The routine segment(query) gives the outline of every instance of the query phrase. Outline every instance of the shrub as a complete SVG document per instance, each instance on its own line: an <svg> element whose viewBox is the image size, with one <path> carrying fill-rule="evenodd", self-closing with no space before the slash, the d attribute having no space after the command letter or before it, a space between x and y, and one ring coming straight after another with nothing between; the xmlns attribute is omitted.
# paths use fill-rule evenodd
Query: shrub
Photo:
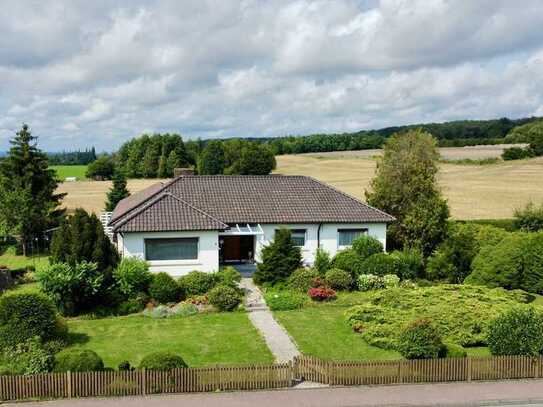
<svg viewBox="0 0 543 407"><path fill-rule="evenodd" d="M96 263L90 263L83 261L74 267L66 263L56 263L44 268L36 273L36 277L42 289L53 301L61 313L65 315L73 315L89 309L99 304L99 299L103 297L106 293L106 287L104 283L104 274L98 270Z"/></svg>
<svg viewBox="0 0 543 407"><path fill-rule="evenodd" d="M74 372L100 371L105 368L102 360L93 350L86 350L68 349L56 354L55 361L54 372L65 372L69 371Z"/></svg>
<svg viewBox="0 0 543 407"><path fill-rule="evenodd" d="M502 287L508 289L521 289L534 293L543 293L543 256L543 233L525 233L518 232L510 234L495 246L487 246L483 247L473 261L473 272L464 280L468 284L484 285L492 287Z"/></svg>
<svg viewBox="0 0 543 407"><path fill-rule="evenodd" d="M42 294L34 293L8 293L0 296L0 348L12 347L37 337L44 341L54 339L59 336L59 331L58 327L60 323L57 319L55 307L50 300Z"/></svg>
<svg viewBox="0 0 543 407"><path fill-rule="evenodd" d="M382 278L378 276L371 274L361 274L358 279L358 287L360 291L367 291L379 289L384 288L384 282Z"/></svg>
<svg viewBox="0 0 543 407"><path fill-rule="evenodd" d="M396 260L396 264L398 271L398 275L402 280L413 279L424 277L425 272L424 267L424 259L422 254L419 250L406 248L406 249L399 251L395 251L391 254Z"/></svg>
<svg viewBox="0 0 543 407"><path fill-rule="evenodd" d="M353 279L357 279L359 275L364 273L363 268L364 259L360 256L352 249L347 249L339 252L335 255L332 261L331 266L346 271L350 273Z"/></svg>
<svg viewBox="0 0 543 407"><path fill-rule="evenodd" d="M419 319L409 324L400 335L398 348L401 354L407 359L430 359L439 357L444 352L444 345L438 332L432 324L430 320L426 319Z"/></svg>
<svg viewBox="0 0 543 407"><path fill-rule="evenodd" d="M130 362L128 361L123 361L119 363L118 368L119 371L133 371L134 369L130 364Z"/></svg>
<svg viewBox="0 0 543 407"><path fill-rule="evenodd" d="M444 351L445 355L444 356L448 358L463 358L467 357L467 353L465 349L461 346L457 344L451 343L446 343L444 344L445 348Z"/></svg>
<svg viewBox="0 0 543 407"><path fill-rule="evenodd" d="M131 314L138 313L144 310L146 305L150 299L148 295L144 293L140 293L129 299L120 303L118 307L118 315L127 315Z"/></svg>
<svg viewBox="0 0 543 407"><path fill-rule="evenodd" d="M503 313L490 323L488 337L488 345L493 355L515 355L538 356L543 349L543 315L532 307L524 306L518 306Z"/></svg>
<svg viewBox="0 0 543 407"><path fill-rule="evenodd" d="M309 289L308 292L309 297L313 300L318 301L323 301L330 300L336 298L336 293L333 289L326 287L320 286L322 287L314 287Z"/></svg>
<svg viewBox="0 0 543 407"><path fill-rule="evenodd" d="M185 317L197 314L199 311L197 306L191 303L181 303L171 307L161 305L151 308L147 308L143 311L143 315L147 317L158 319L174 317Z"/></svg>
<svg viewBox="0 0 543 407"><path fill-rule="evenodd" d="M147 291L153 277L149 270L149 265L146 261L133 257L124 257L113 273L113 276L120 292L129 297L129 298L139 293Z"/></svg>
<svg viewBox="0 0 543 407"><path fill-rule="evenodd" d="M182 368L188 367L182 357L170 352L163 352L156 352L146 355L142 360L139 365L139 369L154 370L160 370L164 371L173 369Z"/></svg>
<svg viewBox="0 0 543 407"><path fill-rule="evenodd" d="M192 316L193 315L198 314L199 311L197 306L193 304L189 303L181 303L171 308L171 312L173 316L182 317Z"/></svg>
<svg viewBox="0 0 543 407"><path fill-rule="evenodd" d="M534 157L535 155L532 149L529 148L512 147L505 149L502 153L502 159L506 161L511 160L516 160Z"/></svg>
<svg viewBox="0 0 543 407"><path fill-rule="evenodd" d="M351 288L353 281L350 273L340 269L334 268L326 272L325 278L328 285L332 288L336 290L347 290Z"/></svg>
<svg viewBox="0 0 543 407"><path fill-rule="evenodd" d="M515 210L514 217L515 215L514 224L515 228L518 229L529 232L535 232L543 230L543 204L536 206L533 202L529 202L525 208Z"/></svg>
<svg viewBox="0 0 543 407"><path fill-rule="evenodd" d="M273 311L282 311L298 309L302 307L305 301L304 295L298 292L288 291L273 291L273 290L265 293L265 300L268 307Z"/></svg>
<svg viewBox="0 0 543 407"><path fill-rule="evenodd" d="M201 295L206 293L215 286L218 282L218 278L216 274L209 273L198 271L192 271L179 279L179 284L186 296Z"/></svg>
<svg viewBox="0 0 543 407"><path fill-rule="evenodd" d="M219 270L220 271L216 274L219 280L222 284L231 285L235 285L240 282L242 277L240 272L230 265Z"/></svg>
<svg viewBox="0 0 543 407"><path fill-rule="evenodd" d="M400 282L400 278L398 276L391 274L387 274L382 277L383 284L385 288L389 288L398 287Z"/></svg>
<svg viewBox="0 0 543 407"><path fill-rule="evenodd" d="M380 241L368 235L362 235L355 239L352 244L352 249L360 256L365 259L373 255L378 253L382 253L384 250L383 246Z"/></svg>
<svg viewBox="0 0 543 407"><path fill-rule="evenodd" d="M27 375L50 372L53 368L54 358L52 351L43 345L39 337L35 337L6 350L5 351L3 357L7 363L4 365L5 373L17 375Z"/></svg>
<svg viewBox="0 0 543 407"><path fill-rule="evenodd" d="M286 229L280 229L275 232L275 237L272 243L262 249L262 262L257 265L257 269L253 276L253 280L258 284L262 284L268 282L274 284L281 281L285 281L296 269L300 267L302 258L300 248L295 246L292 240L290 230Z"/></svg>
<svg viewBox="0 0 543 407"><path fill-rule="evenodd" d="M231 311L237 307L242 301L242 297L237 289L233 287L226 285L219 285L210 290L208 295L210 303L214 306L221 311Z"/></svg>
<svg viewBox="0 0 543 407"><path fill-rule="evenodd" d="M166 304L164 303L178 302L182 295L181 289L177 282L168 274L164 272L162 272L153 276L153 279L149 287L149 293L151 297L159 303Z"/></svg>
<svg viewBox="0 0 543 407"><path fill-rule="evenodd" d="M298 268L290 275L287 281L287 286L291 289L302 292L307 292L308 289L312 287L313 280L320 275L318 273L315 269L309 268Z"/></svg>
<svg viewBox="0 0 543 407"><path fill-rule="evenodd" d="M392 256L385 253L378 253L369 257L363 262L362 267L364 271L364 274L375 274L373 275L383 276L387 274L393 274L397 275L399 270L398 263L395 257Z"/></svg>
<svg viewBox="0 0 543 407"><path fill-rule="evenodd" d="M328 252L321 248L318 248L315 255L315 259L313 267L319 274L319 275L324 276L326 272L330 269L331 263L331 261L330 256Z"/></svg>

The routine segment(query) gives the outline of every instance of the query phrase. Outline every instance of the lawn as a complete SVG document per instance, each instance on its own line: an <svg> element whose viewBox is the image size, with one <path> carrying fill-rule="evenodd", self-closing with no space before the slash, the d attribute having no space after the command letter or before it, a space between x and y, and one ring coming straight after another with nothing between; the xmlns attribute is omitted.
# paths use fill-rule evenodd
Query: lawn
<svg viewBox="0 0 543 407"><path fill-rule="evenodd" d="M383 349L369 345L346 324L343 314L347 307L336 306L331 304L326 304L293 311L277 311L273 314L294 339L302 353L326 359L341 360L370 360L397 359L402 357L397 352Z"/></svg>
<svg viewBox="0 0 543 407"><path fill-rule="evenodd" d="M48 259L47 255L42 254L38 255L28 256L17 255L14 247L8 247L0 256L0 265L6 266L10 269L20 269L32 266L38 269L48 264Z"/></svg>
<svg viewBox="0 0 543 407"><path fill-rule="evenodd" d="M85 173L87 169L87 165L60 165L56 166L49 166L57 172L57 175L60 180L64 180L67 177L76 177L80 180L86 178Z"/></svg>
<svg viewBox="0 0 543 407"><path fill-rule="evenodd" d="M127 360L136 367L145 354L157 351L170 351L180 354L190 366L201 366L219 364L271 363L274 359L264 341L250 322L246 314L241 312L219 313L201 314L185 318L153 319L139 315L91 320L71 319L68 322L70 332L76 342L72 347L90 349L100 355L107 366L116 368L120 362Z"/></svg>

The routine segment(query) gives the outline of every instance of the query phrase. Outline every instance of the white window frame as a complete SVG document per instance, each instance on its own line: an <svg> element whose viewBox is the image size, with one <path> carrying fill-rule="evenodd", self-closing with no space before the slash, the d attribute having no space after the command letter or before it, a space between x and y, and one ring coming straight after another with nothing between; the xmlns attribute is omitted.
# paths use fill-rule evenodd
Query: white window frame
<svg viewBox="0 0 543 407"><path fill-rule="evenodd" d="M300 246L299 245L295 245L295 247L304 248L306 247L307 241L307 228L288 228L289 231L290 229L291 235L292 235L294 231L304 231L304 245ZM274 238L275 240L275 235L280 228L275 228L274 231Z"/></svg>

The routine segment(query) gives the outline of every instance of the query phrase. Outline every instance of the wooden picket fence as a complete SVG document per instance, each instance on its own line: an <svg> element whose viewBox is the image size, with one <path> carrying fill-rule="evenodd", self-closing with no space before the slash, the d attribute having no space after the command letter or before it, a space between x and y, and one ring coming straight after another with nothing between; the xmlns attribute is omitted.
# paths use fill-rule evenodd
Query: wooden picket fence
<svg viewBox="0 0 543 407"><path fill-rule="evenodd" d="M371 385L413 383L421 383L484 380L495 380L537 378L543 377L543 357L505 356L481 358L455 358L420 360L362 361L329 361L305 355L296 358L294 365L296 370L295 377L331 385Z"/></svg>
<svg viewBox="0 0 543 407"><path fill-rule="evenodd" d="M114 371L51 373L21 376L0 376L0 400L11 400L108 396L142 395L164 393L207 392L222 390L245 390L268 389L289 387L293 384L292 363L283 363L270 365L222 366L174 369L169 371Z"/></svg>
<svg viewBox="0 0 543 407"><path fill-rule="evenodd" d="M353 361L331 361L303 355L288 363L266 365L222 366L176 369L168 371L119 371L51 373L21 376L0 376L0 400L13 400L108 396L122 396L167 393L208 392L220 390L258 390L290 387L297 381L307 380L330 385L373 385L488 380L523 379L543 377L543 357L506 356L502 357L433 359L429 360Z"/></svg>

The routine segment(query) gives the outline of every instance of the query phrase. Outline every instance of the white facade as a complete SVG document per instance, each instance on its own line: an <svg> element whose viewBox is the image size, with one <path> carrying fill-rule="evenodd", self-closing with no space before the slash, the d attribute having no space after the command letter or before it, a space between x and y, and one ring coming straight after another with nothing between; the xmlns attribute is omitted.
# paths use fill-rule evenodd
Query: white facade
<svg viewBox="0 0 543 407"><path fill-rule="evenodd" d="M118 235L118 247L122 256L135 256L145 260L145 239L168 238L198 238L198 252L197 259L189 260L148 261L152 272L166 272L173 276L180 276L194 270L209 272L217 271L219 267L219 238L220 232L214 231L200 231L186 232L162 232L124 233ZM311 265L314 261L314 256L319 246L333 256L339 251L346 247L339 246L338 234L340 229L367 229L369 235L376 238L386 247L386 223L325 224L290 224L283 225L275 224L262 224L258 232L254 235L255 243L255 260L260 262L262 249L274 239L275 230L282 227L290 229L305 229L305 245L301 248L304 264Z"/></svg>

